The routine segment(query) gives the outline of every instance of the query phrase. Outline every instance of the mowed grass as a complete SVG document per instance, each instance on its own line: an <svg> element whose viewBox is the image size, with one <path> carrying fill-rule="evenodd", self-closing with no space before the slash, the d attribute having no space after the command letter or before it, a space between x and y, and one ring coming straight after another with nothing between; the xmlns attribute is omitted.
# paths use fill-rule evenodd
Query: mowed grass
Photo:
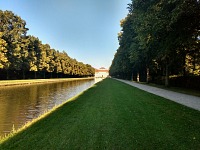
<svg viewBox="0 0 200 150"><path fill-rule="evenodd" d="M115 149L169 149L200 149L200 112L175 103L160 97L156 96L120 82L113 79L105 79L83 93L77 97L75 97L73 101L67 103L44 118L35 123L25 130L17 134L0 145L0 149L10 150L11 149L27 150L36 149L50 150L65 149Z"/></svg>

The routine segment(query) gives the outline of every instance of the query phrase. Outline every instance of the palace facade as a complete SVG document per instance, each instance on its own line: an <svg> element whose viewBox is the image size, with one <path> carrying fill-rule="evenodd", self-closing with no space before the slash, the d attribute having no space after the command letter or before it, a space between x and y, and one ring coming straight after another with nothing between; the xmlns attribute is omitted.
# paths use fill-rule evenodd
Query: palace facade
<svg viewBox="0 0 200 150"><path fill-rule="evenodd" d="M109 70L105 69L107 68L102 67L98 69L95 69L95 77L98 78L105 78L109 76Z"/></svg>

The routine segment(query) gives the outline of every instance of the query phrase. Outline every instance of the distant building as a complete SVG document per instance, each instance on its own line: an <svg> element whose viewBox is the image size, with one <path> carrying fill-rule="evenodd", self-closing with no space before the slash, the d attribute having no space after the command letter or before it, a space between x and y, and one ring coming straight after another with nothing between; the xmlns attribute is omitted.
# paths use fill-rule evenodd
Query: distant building
<svg viewBox="0 0 200 150"><path fill-rule="evenodd" d="M98 69L95 69L95 77L98 78L105 78L109 76L109 70L108 70L103 67L102 67Z"/></svg>

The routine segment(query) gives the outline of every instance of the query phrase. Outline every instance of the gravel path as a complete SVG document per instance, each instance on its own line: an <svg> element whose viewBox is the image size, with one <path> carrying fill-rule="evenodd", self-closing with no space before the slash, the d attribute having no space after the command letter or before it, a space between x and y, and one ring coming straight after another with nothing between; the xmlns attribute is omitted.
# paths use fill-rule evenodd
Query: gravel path
<svg viewBox="0 0 200 150"><path fill-rule="evenodd" d="M146 85L140 84L135 82L127 81L128 80L115 79L117 80L128 84L132 86L136 87L140 89L154 94L165 98L173 101L178 103L189 107L197 110L200 111L200 97L184 94L171 91L165 90L166 89L161 89L159 88Z"/></svg>

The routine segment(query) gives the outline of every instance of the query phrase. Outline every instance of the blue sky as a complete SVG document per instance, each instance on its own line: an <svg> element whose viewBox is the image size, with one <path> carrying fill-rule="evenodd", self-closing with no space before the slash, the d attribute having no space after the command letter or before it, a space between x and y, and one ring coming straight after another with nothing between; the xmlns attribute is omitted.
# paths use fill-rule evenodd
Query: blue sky
<svg viewBox="0 0 200 150"><path fill-rule="evenodd" d="M104 67L108 68L111 64L113 58L116 51L119 46L118 44L117 33L121 31L120 24L120 20L126 16L128 12L127 8L127 4L131 2L131 0L0 0L0 10L10 10L20 17L25 20L29 29L28 34L33 35L39 38L42 42L44 44L48 43L51 47L57 50L62 51L64 50L69 56L76 59L81 62L90 64L96 68Z"/></svg>

